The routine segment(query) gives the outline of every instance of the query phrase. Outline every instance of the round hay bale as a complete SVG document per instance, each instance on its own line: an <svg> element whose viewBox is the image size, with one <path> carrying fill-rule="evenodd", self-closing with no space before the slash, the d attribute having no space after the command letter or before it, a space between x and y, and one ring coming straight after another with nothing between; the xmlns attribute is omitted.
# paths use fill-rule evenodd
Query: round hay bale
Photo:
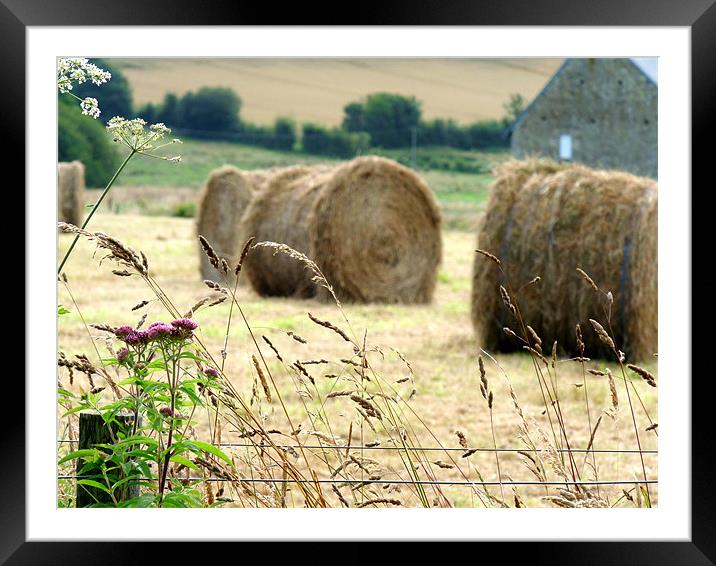
<svg viewBox="0 0 716 566"><path fill-rule="evenodd" d="M197 234L205 237L213 247L219 257L225 259L231 268L228 279L230 284L233 269L236 265L243 243L239 241L240 220L252 197L255 187L254 178L259 176L260 172L244 172L232 166L226 165L211 172L200 196L196 225ZM223 273L219 273L209 262L207 256L198 244L201 278L223 283L224 279Z"/></svg>
<svg viewBox="0 0 716 566"><path fill-rule="evenodd" d="M556 340L562 354L579 355L574 326L581 324L587 356L613 358L613 353L600 341L589 322L590 317L604 324L608 317L617 347L633 360L650 358L657 350L657 186L654 180L621 172L596 170L584 166L535 160L507 162L496 169L496 178L478 236L478 247L497 256L502 263L503 275L493 261L478 253L474 261L472 299L472 320L480 341L486 349L505 351L520 349L523 345L503 332L505 325L521 336L520 324L508 312L500 297L499 285L506 286L519 307L525 324L531 326L541 338L543 350L550 352ZM577 268L584 270L604 293L596 293L578 272ZM613 299L610 315L606 292L612 292ZM527 285L536 275L542 279L537 284Z"/></svg>
<svg viewBox="0 0 716 566"><path fill-rule="evenodd" d="M331 168L316 166L296 166L274 170L247 209L242 224L242 241L254 235L256 242L269 241L285 244L310 256L310 250L308 218L320 190L330 175ZM317 287L301 262L284 254L277 254L269 248L254 248L246 258L243 268L245 276L257 293L263 296L312 297L316 295Z"/></svg>
<svg viewBox="0 0 716 566"><path fill-rule="evenodd" d="M247 209L243 224L243 239L253 235L257 242L270 241L286 244L305 254L318 265L340 300L355 302L426 303L431 300L436 281L436 272L441 259L440 215L432 192L416 174L392 160L376 157L360 157L337 167L313 166L297 166L275 172ZM261 295L270 296L318 297L322 300L332 300L327 290L312 280L312 275L300 261L267 248L257 248L246 258L246 273L254 289Z"/></svg>
<svg viewBox="0 0 716 566"><path fill-rule="evenodd" d="M58 163L58 220L64 222L80 226L84 218L85 180L85 166L79 161Z"/></svg>

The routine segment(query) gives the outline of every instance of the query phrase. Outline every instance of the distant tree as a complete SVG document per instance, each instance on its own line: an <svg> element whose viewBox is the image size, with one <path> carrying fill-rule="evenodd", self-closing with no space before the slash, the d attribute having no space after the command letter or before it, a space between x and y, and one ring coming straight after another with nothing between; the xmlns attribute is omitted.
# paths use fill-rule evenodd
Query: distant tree
<svg viewBox="0 0 716 566"><path fill-rule="evenodd" d="M138 118L139 117L143 119L150 124L162 121L158 119L160 108L156 105L151 103L147 103L138 109L136 113Z"/></svg>
<svg viewBox="0 0 716 566"><path fill-rule="evenodd" d="M163 123L169 127L172 128L180 127L179 99L177 95L172 93L165 94L165 97L157 115L157 121Z"/></svg>
<svg viewBox="0 0 716 566"><path fill-rule="evenodd" d="M297 130L295 121L289 118L284 117L280 117L275 120L273 131L273 141L272 148L287 151L292 151L297 140Z"/></svg>
<svg viewBox="0 0 716 566"><path fill-rule="evenodd" d="M505 147L509 147L509 138L507 137L506 124L504 121L491 120L489 121L476 122L467 127L470 149L485 149Z"/></svg>
<svg viewBox="0 0 716 566"><path fill-rule="evenodd" d="M436 146L447 146L465 150L476 149L483 149L503 147L507 146L506 127L506 122L497 120L476 122L463 127L452 120L436 119L421 123L418 136L421 145Z"/></svg>
<svg viewBox="0 0 716 566"><path fill-rule="evenodd" d="M364 132L348 132L340 128L325 128L315 124L303 124L302 146L305 153L350 158L360 154L370 146L370 136Z"/></svg>
<svg viewBox="0 0 716 566"><path fill-rule="evenodd" d="M133 111L132 92L125 75L115 66L106 59L91 59L90 62L111 73L112 77L107 83L98 86L88 81L74 87L72 92L81 98L90 97L98 99L101 111L101 122L105 123L115 116L119 116L127 118L132 118Z"/></svg>
<svg viewBox="0 0 716 566"><path fill-rule="evenodd" d="M513 124L526 107L526 101L522 95L518 93L512 93L509 98L508 101L503 104L503 108L505 113L503 120L506 124Z"/></svg>
<svg viewBox="0 0 716 566"><path fill-rule="evenodd" d="M237 131L240 123L239 116L241 105L241 99L232 89L223 87L202 87L196 93L188 92L180 100L179 107L180 127L188 129L222 132ZM166 124L171 127L171 123Z"/></svg>
<svg viewBox="0 0 716 566"><path fill-rule="evenodd" d="M294 120L284 117L277 118L272 126L260 125L247 122L241 122L237 132L227 133L223 139L228 139L236 141L243 144L263 147L283 151L292 151L298 139L297 125ZM217 134L208 135L203 137L223 138Z"/></svg>
<svg viewBox="0 0 716 566"><path fill-rule="evenodd" d="M72 98L67 95L60 95L58 107L58 159L63 162L77 160L81 161L85 166L86 184L90 187L96 187L103 186L111 177L119 165L120 157L116 149L101 122L90 117L83 115Z"/></svg>
<svg viewBox="0 0 716 566"><path fill-rule="evenodd" d="M421 103L414 97L388 93L375 93L367 96L364 102L352 102L344 107L344 117L341 128L349 132L367 132L370 136L372 143L376 146L387 148L405 147L410 145L412 130L419 126L421 118Z"/></svg>
<svg viewBox="0 0 716 566"><path fill-rule="evenodd" d="M356 102L347 104L344 108L344 116L342 124L342 128L350 132L358 132L365 131L364 112L363 104Z"/></svg>
<svg viewBox="0 0 716 566"><path fill-rule="evenodd" d="M242 121L239 125L239 130L238 135L233 138L240 143L263 147L272 147L274 143L274 130L271 126L259 125Z"/></svg>
<svg viewBox="0 0 716 566"><path fill-rule="evenodd" d="M364 104L364 119L365 131L370 134L372 143L376 146L387 148L405 147L411 144L411 130L419 126L421 115L421 103L414 97L410 97L388 93L376 93L368 96Z"/></svg>
<svg viewBox="0 0 716 566"><path fill-rule="evenodd" d="M419 133L420 145L448 146L463 149L470 149L470 137L467 128L459 126L454 120L437 119L430 121L421 123Z"/></svg>

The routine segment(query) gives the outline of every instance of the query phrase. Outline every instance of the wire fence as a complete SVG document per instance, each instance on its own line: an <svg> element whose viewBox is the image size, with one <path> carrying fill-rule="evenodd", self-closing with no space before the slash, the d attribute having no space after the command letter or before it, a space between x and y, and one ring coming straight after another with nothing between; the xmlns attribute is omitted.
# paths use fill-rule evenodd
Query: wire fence
<svg viewBox="0 0 716 566"><path fill-rule="evenodd" d="M244 443L217 443L213 446L222 447L246 447L269 448L275 447L285 449L324 449L351 450L406 450L406 448L401 446L335 445L322 444L318 445L302 444L266 444ZM555 448L555 451L562 453L593 453L598 454L602 453L625 454L658 454L657 449L601 449ZM436 447L418 447L407 448L412 451L467 452L466 448ZM525 448L487 448L471 448L470 451L481 452L510 452L515 453L532 451ZM77 443L78 440L61 439L56 441L60 443Z"/></svg>
<svg viewBox="0 0 716 566"><path fill-rule="evenodd" d="M556 481L524 481L506 480L500 481L494 480L490 481L432 480L350 479L316 479L262 478L247 478L235 479L215 477L188 477L181 480L196 481L258 483L274 483L282 484L286 483L319 484L385 484L438 485L494 486L558 486L568 485L581 486L592 485L596 486L613 485L657 484L659 480L621 480L575 481L568 480ZM65 475L59 475L58 478L67 480L88 478L92 476ZM137 480L148 480L151 478L137 478Z"/></svg>
<svg viewBox="0 0 716 566"><path fill-rule="evenodd" d="M477 486L597 486L618 485L657 484L659 479L603 480L563 480L545 481L523 480L442 480L392 479L386 478L370 479L337 478L321 479L272 478L234 478L210 476L181 478L188 481L227 482L288 484L292 483L319 484L367 485L371 484ZM278 448L286 450L311 449L378 451L382 450L420 452L505 453L530 453L535 451L523 448L505 447L492 448L488 447L471 449L438 446L418 447L349 445L309 444L261 444L233 442L213 444L222 448ZM580 449L554 448L557 453L648 455L658 455L658 449ZM81 475L64 474L57 477L62 480L74 480L86 477ZM58 444L78 443L78 440L58 439Z"/></svg>

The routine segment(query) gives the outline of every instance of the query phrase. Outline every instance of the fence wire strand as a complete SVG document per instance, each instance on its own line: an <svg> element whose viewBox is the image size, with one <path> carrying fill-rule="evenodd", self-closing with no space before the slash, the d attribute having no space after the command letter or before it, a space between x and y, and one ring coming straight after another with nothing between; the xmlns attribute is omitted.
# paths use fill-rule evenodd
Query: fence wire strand
<svg viewBox="0 0 716 566"><path fill-rule="evenodd" d="M541 481L493 480L489 481L451 480L415 480L393 479L350 479L346 478L324 479L260 478L225 478L224 477L203 477L173 478L179 481L202 482L235 482L257 484L261 483L272 484L340 484L347 485L392 484L399 485L406 484L429 485L476 486L557 486L561 485L582 486L632 485L639 484L658 484L658 479L642 480L583 480L573 481L567 480ZM389 446L341 445L304 445L294 444L278 445L243 443L216 443L217 447L247 447L268 448L273 446L285 449L299 449L370 450L405 450L405 447ZM417 452L421 451L466 452L471 451L487 453L501 452L508 453L535 452L521 448L479 448L473 449L441 447L417 447L408 450ZM557 452L608 454L658 454L658 450L616 449L558 449ZM89 477L80 475L58 475L58 480L75 480ZM77 443L78 440L58 439L57 443ZM150 478L137 478L139 482Z"/></svg>
<svg viewBox="0 0 716 566"><path fill-rule="evenodd" d="M342 484L407 484L430 485L456 485L479 486L520 485L524 486L565 485L623 485L646 484L656 484L659 480L624 480L574 481L567 480L555 481L525 481L505 480L501 482L496 480L488 481L434 480L401 480L379 479L305 479L263 478L241 478L231 479L216 477L190 477L188 478L173 478L179 481L195 481L199 482L212 481L235 483L275 483ZM57 479L71 480L88 478L91 476L61 475ZM137 481L149 481L149 478L136 478Z"/></svg>
<svg viewBox="0 0 716 566"><path fill-rule="evenodd" d="M245 447L268 448L275 447L285 449L324 449L347 450L407 450L401 446L377 446L355 445L337 445L275 444L229 443L215 443L216 447ZM524 448L473 448L469 449L444 447L416 447L407 449L414 452L428 451L449 452L466 452L471 451L492 453L496 452L515 453L526 452L530 453L535 451ZM603 453L616 454L658 454L656 449L580 449L554 448L557 453L592 453L599 454ZM57 443L77 443L77 440L58 440Z"/></svg>

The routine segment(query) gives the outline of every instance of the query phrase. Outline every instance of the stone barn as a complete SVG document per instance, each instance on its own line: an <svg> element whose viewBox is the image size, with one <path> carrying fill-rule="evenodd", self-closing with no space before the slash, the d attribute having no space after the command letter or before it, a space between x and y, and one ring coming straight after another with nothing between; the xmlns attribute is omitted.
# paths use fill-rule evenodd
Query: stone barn
<svg viewBox="0 0 716 566"><path fill-rule="evenodd" d="M575 161L594 167L623 170L642 176L657 177L657 59L639 59L573 58L566 60L541 91L516 120L511 130L511 147L514 157L540 156L554 159Z"/></svg>

